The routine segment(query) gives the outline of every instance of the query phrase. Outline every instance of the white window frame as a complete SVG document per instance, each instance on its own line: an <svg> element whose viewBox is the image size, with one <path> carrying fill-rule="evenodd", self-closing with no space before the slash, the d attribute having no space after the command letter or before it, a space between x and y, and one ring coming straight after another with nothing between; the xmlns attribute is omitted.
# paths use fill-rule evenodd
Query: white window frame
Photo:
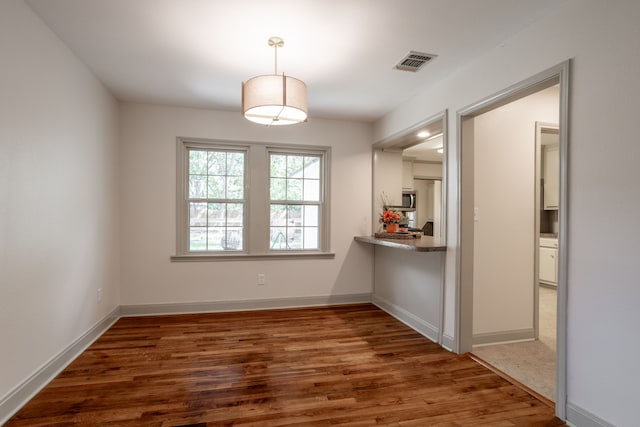
<svg viewBox="0 0 640 427"><path fill-rule="evenodd" d="M289 156L311 156L320 158L320 182L319 201L315 201L311 202L302 200L280 200L272 201L270 195L270 185L268 189L269 201L269 210L272 204L278 204L287 206L294 205L304 206L309 205L319 207L318 216L318 225L319 231L318 235L319 245L319 249L298 249L268 248L273 252L290 252L301 251L299 252L321 251L325 249L323 243L328 239L328 235L325 235L324 219L329 213L324 210L326 191L325 193L326 180L326 172L325 168L326 160L325 151L311 150L292 149L280 147L270 147L267 151L267 162L270 169L271 163L271 154L279 154ZM270 171L267 171L269 182L271 177Z"/></svg>
<svg viewBox="0 0 640 427"><path fill-rule="evenodd" d="M315 146L191 138L177 138L176 193L176 254L171 257L171 261L205 261L261 259L334 258L335 254L330 251L330 170L331 148L326 146ZM189 251L188 170L188 148L231 151L246 151L245 156L243 250ZM271 152L295 155L313 155L321 157L321 172L319 226L319 249L291 249L283 250L270 248L270 156Z"/></svg>
<svg viewBox="0 0 640 427"><path fill-rule="evenodd" d="M183 182L180 188L185 192L180 196L178 204L178 215L186 226L185 233L179 241L183 253L193 254L204 253L210 254L223 252L244 253L245 251L247 234L246 230L247 224L246 205L247 207L247 187L246 183L247 177L248 147L239 145L237 146L212 144L208 144L185 142L183 145L184 152L182 157L182 174ZM189 153L191 150L204 151L214 151L230 153L241 153L244 155L243 172L243 199L216 199L216 203L243 203L243 209L242 234L243 249L239 250L230 250L226 249L214 251L191 251L189 242L191 229L190 220L190 202L194 201L189 197ZM199 199L200 203L209 203L211 199L207 198Z"/></svg>

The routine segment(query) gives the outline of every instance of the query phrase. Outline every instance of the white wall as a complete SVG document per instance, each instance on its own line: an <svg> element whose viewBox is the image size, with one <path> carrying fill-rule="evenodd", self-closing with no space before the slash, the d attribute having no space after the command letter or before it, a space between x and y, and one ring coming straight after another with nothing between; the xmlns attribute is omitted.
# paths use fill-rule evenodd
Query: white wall
<svg viewBox="0 0 640 427"><path fill-rule="evenodd" d="M418 252L380 246L375 246L375 269L373 302L400 319L434 341L438 341L442 325L440 308L441 304L442 286L441 268L443 252Z"/></svg>
<svg viewBox="0 0 640 427"><path fill-rule="evenodd" d="M22 1L2 0L0 6L0 169L0 400L117 306L119 286L118 118L116 102L93 76ZM103 302L97 303L97 288L103 289Z"/></svg>
<svg viewBox="0 0 640 427"><path fill-rule="evenodd" d="M404 160L403 158L402 163L402 190L413 190L413 161L409 160Z"/></svg>
<svg viewBox="0 0 640 427"><path fill-rule="evenodd" d="M510 340L507 332L527 330L533 338L534 280L535 240L537 236L535 228L535 121L559 123L559 96L558 87L554 86L474 118L474 199L479 219L474 223L473 308L473 334L502 333L502 340Z"/></svg>
<svg viewBox="0 0 640 427"><path fill-rule="evenodd" d="M470 62L448 78L425 88L409 101L376 123L373 140L381 140L447 108L451 115L448 146L448 213L446 285L445 333L456 335L454 326L457 240L457 133L455 113L462 108L568 59L572 59L569 166L568 249L568 402L618 426L636 425L640 396L637 392L640 366L637 362L640 346L634 327L640 323L639 249L640 233L636 215L640 208L640 192L637 187L640 179L637 113L640 109L640 58L638 54L640 35L640 2L629 0L604 2L596 0L566 0L553 15L542 18L482 56ZM593 208L594 199L607 208L605 218L602 210Z"/></svg>
<svg viewBox="0 0 640 427"><path fill-rule="evenodd" d="M353 235L368 235L371 225L371 128L369 124L311 119L308 123L282 128L256 125L245 120L239 113L134 104L122 104L121 109L122 135L122 305L215 301L225 301L370 293L372 289L372 265L371 248L353 242ZM311 260L265 260L198 262L170 262L170 256L176 252L176 140L177 136L242 141L260 141L331 146L331 248L336 254L335 259ZM266 273L266 286L257 286L257 273Z"/></svg>

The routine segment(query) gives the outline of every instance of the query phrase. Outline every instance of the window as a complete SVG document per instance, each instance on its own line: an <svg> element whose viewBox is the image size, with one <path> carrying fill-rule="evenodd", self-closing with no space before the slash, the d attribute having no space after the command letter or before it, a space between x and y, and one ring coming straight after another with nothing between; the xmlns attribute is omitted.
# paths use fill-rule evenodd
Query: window
<svg viewBox="0 0 640 427"><path fill-rule="evenodd" d="M287 153L272 153L270 155L270 248L280 250L298 250L319 249L320 238L319 233L319 221L322 203L321 196L321 165L322 157L318 155L307 155Z"/></svg>
<svg viewBox="0 0 640 427"><path fill-rule="evenodd" d="M211 251L242 250L244 245L244 198L245 164L246 152L216 149L188 148L188 175L189 251Z"/></svg>
<svg viewBox="0 0 640 427"><path fill-rule="evenodd" d="M226 258L297 256L333 256L329 251L329 235L328 170L329 148L251 143L246 144L214 141L178 139L177 254L175 260Z"/></svg>

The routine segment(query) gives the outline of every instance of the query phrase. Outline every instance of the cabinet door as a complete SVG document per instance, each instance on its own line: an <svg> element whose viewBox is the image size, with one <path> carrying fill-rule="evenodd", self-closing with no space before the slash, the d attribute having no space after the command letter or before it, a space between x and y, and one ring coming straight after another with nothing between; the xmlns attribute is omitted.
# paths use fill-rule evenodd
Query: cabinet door
<svg viewBox="0 0 640 427"><path fill-rule="evenodd" d="M402 188L406 190L414 190L414 183L413 162L404 160L403 159L402 168Z"/></svg>
<svg viewBox="0 0 640 427"><path fill-rule="evenodd" d="M540 247L539 258L539 280L546 283L555 284L557 283L557 249L553 248L544 247Z"/></svg>
<svg viewBox="0 0 640 427"><path fill-rule="evenodd" d="M376 198L375 201L374 212L375 218L382 211L382 207L380 203L380 198L383 193L385 194L389 205L396 206L401 205L402 199L402 153L389 151L375 150L374 155L373 193Z"/></svg>
<svg viewBox="0 0 640 427"><path fill-rule="evenodd" d="M544 198L544 210L557 210L559 205L559 148L556 144L551 146L545 146L543 152L543 158Z"/></svg>

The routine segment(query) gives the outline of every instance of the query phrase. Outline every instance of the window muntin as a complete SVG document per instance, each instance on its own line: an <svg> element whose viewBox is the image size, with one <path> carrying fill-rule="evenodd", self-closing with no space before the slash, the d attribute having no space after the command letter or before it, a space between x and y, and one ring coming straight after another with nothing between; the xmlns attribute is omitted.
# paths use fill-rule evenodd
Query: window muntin
<svg viewBox="0 0 640 427"><path fill-rule="evenodd" d="M246 152L226 149L189 147L187 151L188 189L187 194L189 231L187 248L189 252L228 251L242 251L244 247L245 199L244 188L245 176Z"/></svg>
<svg viewBox="0 0 640 427"><path fill-rule="evenodd" d="M322 202L322 162L323 156L319 154L308 154L296 152L269 152L270 209L269 216L270 231L269 246L271 250L317 250L321 249L320 228L320 221Z"/></svg>

